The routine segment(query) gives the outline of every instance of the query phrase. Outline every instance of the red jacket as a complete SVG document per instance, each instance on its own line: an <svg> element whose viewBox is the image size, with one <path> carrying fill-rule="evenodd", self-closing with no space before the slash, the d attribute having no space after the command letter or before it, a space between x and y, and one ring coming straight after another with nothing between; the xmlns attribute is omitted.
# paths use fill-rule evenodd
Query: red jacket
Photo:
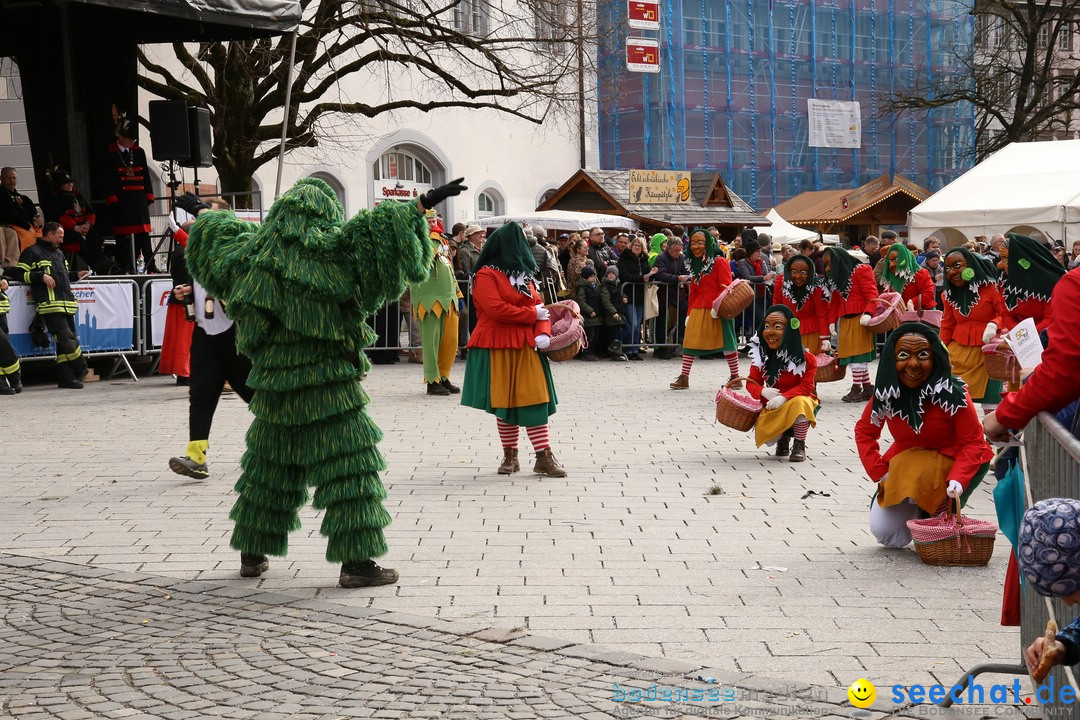
<svg viewBox="0 0 1080 720"><path fill-rule="evenodd" d="M803 305L801 310L796 308L796 303L783 292L784 277L781 273L774 282L772 304L782 304L791 309L800 323L799 331L802 336L817 332L827 339L828 335L829 311L829 303L825 300L823 290L820 286L814 288L809 298Z"/></svg>
<svg viewBox="0 0 1080 720"><path fill-rule="evenodd" d="M870 479L877 482L888 472L888 461L900 452L914 447L935 450L955 460L947 480L957 480L965 489L979 467L994 456L984 437L980 414L973 404L969 394L965 393L967 405L953 416L935 404L927 402L924 406L924 421L920 432L916 433L907 422L898 417L887 418L884 423L895 441L882 456L878 443L883 427L875 425L870 421L873 402L868 402L855 427L855 438L861 461Z"/></svg>
<svg viewBox="0 0 1080 720"><path fill-rule="evenodd" d="M828 323L836 323L839 317L854 315L873 314L878 305L876 301L878 294L877 288L872 268L866 264L861 264L855 267L848 296L846 300L839 292L831 292Z"/></svg>
<svg viewBox="0 0 1080 720"><path fill-rule="evenodd" d="M996 410L996 418L1007 427L1020 430L1040 411L1057 412L1080 396L1080 337L1072 323L1059 321L1050 324L1047 330L1049 342L1040 364L1018 392L1006 394ZM1073 269L1060 279L1052 293L1051 305L1055 318L1080 318L1080 269Z"/></svg>
<svg viewBox="0 0 1080 720"><path fill-rule="evenodd" d="M916 310L923 310L934 309L936 305L934 283L928 271L924 268L920 268L916 273L912 281L907 284L900 295L906 304L911 299ZM920 298L922 303L920 309Z"/></svg>
<svg viewBox="0 0 1080 720"><path fill-rule="evenodd" d="M476 273L472 293L477 322L468 342L467 348L502 349L518 349L526 347L535 347L535 336L552 333L550 321L537 321L535 306L544 302L530 282L531 297L516 291L503 273L486 266Z"/></svg>
<svg viewBox="0 0 1080 720"><path fill-rule="evenodd" d="M1004 320L1004 329L1011 330L1017 326L1023 319L1031 318L1035 321L1037 331L1041 333L1048 328L1052 314L1050 303L1034 298L1019 302L1013 310L1006 309Z"/></svg>
<svg viewBox="0 0 1080 720"><path fill-rule="evenodd" d="M698 308L711 309L713 301L733 282L733 278L729 263L722 255L715 259L713 267L709 273L701 277L699 282L692 280L689 284L689 294L688 309Z"/></svg>
<svg viewBox="0 0 1080 720"><path fill-rule="evenodd" d="M982 336L987 324L992 321L1000 328L1004 327L1007 310L996 285L988 284L979 287L979 298L972 308L968 316L963 316L948 299L944 297L944 309L940 335L941 340L946 346L953 340L964 346L983 346Z"/></svg>
<svg viewBox="0 0 1080 720"><path fill-rule="evenodd" d="M817 365L816 358L808 351L804 350L804 358L806 362L806 370L801 376L788 371L782 371L776 383L771 386L781 391L782 395L789 399L799 396L805 396L816 397L815 392L816 387L815 380ZM761 392L764 381L761 367L752 364L749 375L750 382L746 383L747 391L755 398L761 400Z"/></svg>

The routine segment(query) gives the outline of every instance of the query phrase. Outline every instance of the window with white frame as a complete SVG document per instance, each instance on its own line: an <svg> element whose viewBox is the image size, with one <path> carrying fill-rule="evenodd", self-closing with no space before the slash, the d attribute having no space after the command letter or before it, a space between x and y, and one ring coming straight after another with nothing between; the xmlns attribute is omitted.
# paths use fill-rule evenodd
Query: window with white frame
<svg viewBox="0 0 1080 720"><path fill-rule="evenodd" d="M562 55L565 51L567 45L564 41L569 34L567 10L566 4L560 0L535 0L535 31L537 40L550 41L548 45L554 55Z"/></svg>
<svg viewBox="0 0 1080 720"><path fill-rule="evenodd" d="M478 36L484 36L488 35L489 15L489 10L487 6L487 0L460 0L453 8L453 27L459 32L466 34Z"/></svg>
<svg viewBox="0 0 1080 720"><path fill-rule="evenodd" d="M375 181L399 180L424 184L432 184L431 170L418 158L410 153L399 151L392 151L384 154L373 165L373 175Z"/></svg>
<svg viewBox="0 0 1080 720"><path fill-rule="evenodd" d="M494 193L490 191L484 191L477 194L477 207L476 214L477 218L491 217L498 214L498 204L497 199Z"/></svg>
<svg viewBox="0 0 1080 720"><path fill-rule="evenodd" d="M1057 45L1059 51L1067 52L1071 52L1073 48L1073 23L1068 21L1062 21L1058 31L1058 41Z"/></svg>

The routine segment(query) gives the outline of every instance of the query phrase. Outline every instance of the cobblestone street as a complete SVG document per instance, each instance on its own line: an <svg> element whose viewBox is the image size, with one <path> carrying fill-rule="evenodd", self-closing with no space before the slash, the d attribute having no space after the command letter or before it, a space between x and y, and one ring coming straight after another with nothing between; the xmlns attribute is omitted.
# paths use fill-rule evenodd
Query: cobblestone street
<svg viewBox="0 0 1080 720"><path fill-rule="evenodd" d="M727 372L724 362L697 362L687 392L667 389L679 365L650 359L644 363L561 364L553 368L561 405L551 424L554 452L570 473L566 479L538 478L522 433L522 474L497 476L499 452L493 420L448 398L425 396L417 365L377 366L365 382L374 418L386 434L390 554L379 562L402 572L399 585L361 590L335 588L338 568L325 562L316 513L306 508L289 552L260 579L240 579L238 555L228 547L230 506L249 413L235 394L223 398L211 438L211 479L199 483L172 474L165 463L186 444L186 391L164 378L94 383L79 393L38 385L3 401L7 468L0 541L3 624L0 628L0 715L18 717L607 717L629 706L612 703L613 685L621 679L690 687L701 674L733 687L773 691L755 699L774 709L794 701L774 696L783 685L832 689L813 716L850 715L844 690L861 676L879 686L878 711L891 684L954 683L965 668L990 660L1014 662L1020 650L1017 630L998 625L1008 542L1002 536L987 568L933 568L921 564L913 552L880 549L866 528L871 485L862 474L851 433L858 408L838 402L847 384L821 385L823 404L802 465L782 461L713 420L713 395ZM992 478L971 499L969 514L993 520Z"/></svg>

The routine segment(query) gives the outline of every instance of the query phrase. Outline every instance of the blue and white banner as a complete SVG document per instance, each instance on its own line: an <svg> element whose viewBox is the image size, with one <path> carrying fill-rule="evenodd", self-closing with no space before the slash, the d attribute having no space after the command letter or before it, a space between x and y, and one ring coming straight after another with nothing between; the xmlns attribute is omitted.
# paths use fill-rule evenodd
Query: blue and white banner
<svg viewBox="0 0 1080 720"><path fill-rule="evenodd" d="M84 353L108 351L129 351L135 348L134 315L134 299L135 285L131 280L92 281L73 284L73 292L79 306L75 318L77 335ZM33 345L29 327L36 313L28 286L14 283L7 291L11 307L8 319L11 342L17 352L24 357L55 354L55 346L50 336L50 347L42 348Z"/></svg>
<svg viewBox="0 0 1080 720"><path fill-rule="evenodd" d="M146 310L150 317L151 341L147 349L156 349L162 347L165 330L168 299L172 291L173 284L169 276L164 276L162 280L155 279L147 283Z"/></svg>

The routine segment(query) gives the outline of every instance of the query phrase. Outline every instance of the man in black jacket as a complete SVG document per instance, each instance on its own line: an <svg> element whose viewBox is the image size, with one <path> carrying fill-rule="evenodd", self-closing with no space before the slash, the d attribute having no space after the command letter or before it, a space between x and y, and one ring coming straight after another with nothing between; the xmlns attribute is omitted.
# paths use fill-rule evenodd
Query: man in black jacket
<svg viewBox="0 0 1080 720"><path fill-rule="evenodd" d="M17 171L12 167L5 167L0 170L0 268L13 267L17 264L23 243L30 244L30 237L33 232L33 224L37 215L37 208L31 199L17 190Z"/></svg>
<svg viewBox="0 0 1080 720"><path fill-rule="evenodd" d="M683 252L682 243L676 238L672 238L665 251L658 255L654 263L655 272L653 282L661 284L658 294L659 313L655 321L655 341L660 344L672 342L677 345L681 342L685 318L688 311L688 287L685 283L690 279L690 270ZM660 359L670 359L675 356L675 347L661 347L654 352L654 357ZM674 312L674 333L668 338L668 319L669 309Z"/></svg>
<svg viewBox="0 0 1080 720"><path fill-rule="evenodd" d="M57 222L47 222L43 227L43 237L22 252L17 266L6 274L29 285L37 313L44 321L47 329L55 340L58 383L59 388L82 389L87 367L76 333L75 314L77 310L77 302L72 290L71 281L83 278L89 271L69 273L63 253L59 248L63 242L64 230Z"/></svg>

